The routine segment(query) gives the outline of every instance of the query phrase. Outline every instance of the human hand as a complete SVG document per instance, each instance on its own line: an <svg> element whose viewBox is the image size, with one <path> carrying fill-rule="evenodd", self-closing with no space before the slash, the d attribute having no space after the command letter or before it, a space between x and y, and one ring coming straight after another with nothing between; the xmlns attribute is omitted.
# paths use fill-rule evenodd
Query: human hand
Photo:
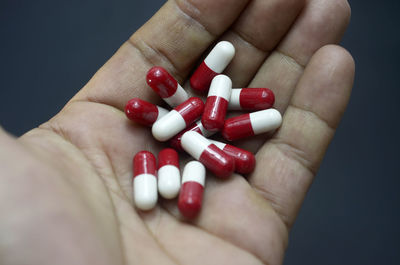
<svg viewBox="0 0 400 265"><path fill-rule="evenodd" d="M281 264L287 243L288 233L347 104L354 76L354 64L350 55L337 45L326 45L338 42L347 25L350 11L346 1L312 0L305 1L293 0L220 0L171 0L148 22L130 38L77 95L51 120L16 140L0 131L1 152L0 203L0 264L263 264ZM183 84L202 53L216 40L230 40L238 51L233 61L225 72L232 80L235 87L269 87L274 91L276 98L275 107L284 114L282 127L270 138L264 135L241 143L243 147L257 152L257 167L247 180L236 174L224 182L209 176L204 196L204 206L199 216L191 224L181 221L175 202L163 201L151 212L141 212L132 207L132 156L144 148L156 153L161 145L154 141L149 130L127 120L123 112L125 104L130 98L139 97L156 103L159 99L145 83L146 72L152 65L160 65L168 70Z"/></svg>

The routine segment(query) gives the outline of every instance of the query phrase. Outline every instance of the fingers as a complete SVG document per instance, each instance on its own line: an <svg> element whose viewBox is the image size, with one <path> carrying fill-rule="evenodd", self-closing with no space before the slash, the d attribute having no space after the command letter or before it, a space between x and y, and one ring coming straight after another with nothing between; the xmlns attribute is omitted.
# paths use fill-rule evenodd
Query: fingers
<svg viewBox="0 0 400 265"><path fill-rule="evenodd" d="M270 201L275 210L279 213L289 228L292 224L310 185L347 104L352 86L354 75L354 62L350 54L342 48L331 44L320 49L312 58L298 84L289 106L285 114L282 126L275 136L261 148L257 154L257 161L263 161L258 163L257 168L250 178L250 183L266 200Z"/></svg>
<svg viewBox="0 0 400 265"><path fill-rule="evenodd" d="M296 23L279 46L278 50L291 57L301 65L306 65L311 57L318 49L324 45L339 42L346 29L350 19L351 10L347 0L338 0L334 1L326 0L308 0L308 4Z"/></svg>
<svg viewBox="0 0 400 265"><path fill-rule="evenodd" d="M122 109L128 100L133 97L140 97L146 100L156 99L155 93L146 85L145 79L146 73L151 66L160 65L164 67L180 81L186 76L192 65L202 53L215 39L219 35L229 27L245 6L248 0L224 0L220 1L208 0L170 0L140 29L133 35L99 71L80 93L73 100L87 100L106 104Z"/></svg>
<svg viewBox="0 0 400 265"><path fill-rule="evenodd" d="M296 85L309 59L317 49L328 43L335 43L340 39L347 25L350 14L348 9L346 9L345 0L332 1L328 0L308 0L305 6L287 34L276 48L268 57L258 71L254 78L249 85L249 87L267 87L273 90L275 94L275 102L274 107L283 113L287 107L291 98ZM262 145L265 141L267 135L259 135L259 136L236 143L242 147L251 151L256 152ZM288 50L288 47L295 47L308 45L308 48ZM325 31L326 24L330 24L330 31ZM303 33L308 31L308 34Z"/></svg>
<svg viewBox="0 0 400 265"><path fill-rule="evenodd" d="M234 87L242 87L247 86L249 82L253 77L271 50L272 51L293 23L303 7L305 1L293 0L273 0L269 1L261 0L252 0L229 31L224 34L221 39L227 40L233 43L236 49L236 54L233 60L225 72L232 79Z"/></svg>
<svg viewBox="0 0 400 265"><path fill-rule="evenodd" d="M282 112L286 109L296 85L303 72L304 67L315 52L324 45L337 43L341 38L347 26L350 16L350 9L346 0L339 0L335 1L327 0L308 0L305 7L295 23L277 48L268 58L262 66L250 85L251 87L266 86L272 89L276 95L275 107Z"/></svg>

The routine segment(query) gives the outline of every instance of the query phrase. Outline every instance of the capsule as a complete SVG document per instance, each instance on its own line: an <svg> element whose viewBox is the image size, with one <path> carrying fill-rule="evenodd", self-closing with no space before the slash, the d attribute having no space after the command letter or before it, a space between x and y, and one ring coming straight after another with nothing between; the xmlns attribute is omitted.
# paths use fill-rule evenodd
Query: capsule
<svg viewBox="0 0 400 265"><path fill-rule="evenodd" d="M204 103L200 98L192 97L186 101L176 107L161 118L153 124L152 129L152 133L155 139L162 141L167 141L175 135L190 125L196 120L200 117L204 109Z"/></svg>
<svg viewBox="0 0 400 265"><path fill-rule="evenodd" d="M280 113L275 109L269 109L245 114L236 117L230 118L225 121L224 127L222 132L222 136L227 140L231 141L248 137L260 134L276 129L281 125L282 121L282 117Z"/></svg>
<svg viewBox="0 0 400 265"><path fill-rule="evenodd" d="M189 98L187 93L169 73L163 68L159 66L154 66L148 71L146 79L148 84L155 92L161 96L165 102L173 108L185 101Z"/></svg>
<svg viewBox="0 0 400 265"><path fill-rule="evenodd" d="M159 119L163 116L169 112L165 109L149 102L142 100L138 98L134 98L129 100L125 107L125 113L128 119L147 126L151 126Z"/></svg>
<svg viewBox="0 0 400 265"><path fill-rule="evenodd" d="M212 81L205 105L204 112L201 121L204 126L206 130L215 132L223 129L224 123L229 100L231 96L232 84L231 80L228 76L224 75L217 75Z"/></svg>
<svg viewBox="0 0 400 265"><path fill-rule="evenodd" d="M134 174L133 185L134 195L133 193L134 201L136 207L142 210L149 210L153 208L157 202L158 196L157 188L156 167L156 159L152 153L147 151L140 151L134 156L133 163Z"/></svg>
<svg viewBox="0 0 400 265"><path fill-rule="evenodd" d="M182 148L194 158L202 163L208 169L218 177L221 178L228 178L233 172L235 168L235 164L234 159L209 141L209 140L200 134L193 131L189 131L183 134L181 141Z"/></svg>
<svg viewBox="0 0 400 265"><path fill-rule="evenodd" d="M170 199L174 198L178 195L180 187L180 180L179 161L178 154L175 150L170 148L167 148L160 151L158 155L158 190L160 194L163 198Z"/></svg>
<svg viewBox="0 0 400 265"><path fill-rule="evenodd" d="M181 151L183 151L181 144L181 139L183 134L188 131L194 131L204 136L204 137L208 137L214 134L216 132L212 132L205 129L201 121L199 119L198 121L179 133L172 138L169 143L171 147L172 147L176 150Z"/></svg>
<svg viewBox="0 0 400 265"><path fill-rule="evenodd" d="M219 148L229 155L234 158L235 164L235 170L237 173L244 174L248 174L252 172L254 170L256 162L254 155L250 152L240 148L221 142L213 140L209 141L214 144Z"/></svg>
<svg viewBox="0 0 400 265"><path fill-rule="evenodd" d="M275 99L274 93L270 89L266 88L240 88L236 89L232 89L231 96L229 101L228 110L241 110L254 111L268 109L272 107L274 103Z"/></svg>
<svg viewBox="0 0 400 265"><path fill-rule="evenodd" d="M197 216L201 209L202 205L203 192L205 184L205 175L206 173L205 168L200 162L196 161L192 161L187 163L184 169L182 179L182 185L178 201L178 207L182 215L188 219L192 219Z"/></svg>
<svg viewBox="0 0 400 265"><path fill-rule="evenodd" d="M193 89L198 92L205 92L208 90L212 80L214 77L223 72L223 71L231 61L233 59L235 52L235 48L230 42L226 41L221 41L214 47L205 59L196 70L190 79L190 84Z"/></svg>

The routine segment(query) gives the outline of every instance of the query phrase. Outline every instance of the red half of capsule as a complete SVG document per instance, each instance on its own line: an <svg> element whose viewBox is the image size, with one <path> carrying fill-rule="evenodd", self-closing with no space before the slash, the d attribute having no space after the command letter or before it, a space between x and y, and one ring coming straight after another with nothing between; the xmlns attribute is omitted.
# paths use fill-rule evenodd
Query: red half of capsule
<svg viewBox="0 0 400 265"><path fill-rule="evenodd" d="M218 131L222 130L224 125L226 113L228 105L228 101L225 99L221 97L215 96L209 96L206 101L204 110L201 121L205 129L209 131Z"/></svg>
<svg viewBox="0 0 400 265"><path fill-rule="evenodd" d="M240 95L240 105L243 110L261 110L270 108L273 106L275 99L274 93L270 89L266 88L246 88L241 90Z"/></svg>
<svg viewBox="0 0 400 265"><path fill-rule="evenodd" d="M211 144L204 150L199 158L199 161L204 164L205 167L218 177L223 178L228 178L232 174L235 169L235 163L233 158L220 149L215 145Z"/></svg>
<svg viewBox="0 0 400 265"><path fill-rule="evenodd" d="M134 173L134 177L139 175L142 174L151 174L156 176L156 159L154 155L151 152L147 151L140 151L134 156L133 163Z"/></svg>
<svg viewBox="0 0 400 265"><path fill-rule="evenodd" d="M153 104L138 98L134 98L130 100L129 100L125 107L125 113L128 119L132 120L141 124L148 126L150 126L156 121L159 114L157 106Z"/></svg>
<svg viewBox="0 0 400 265"><path fill-rule="evenodd" d="M234 146L228 144L227 143L223 149L223 151L235 159L235 171L241 174L248 174L252 172L254 170L256 162L254 155L250 152Z"/></svg>
<svg viewBox="0 0 400 265"><path fill-rule="evenodd" d="M183 183L180 192L178 202L178 207L182 215L188 219L192 219L197 216L202 207L202 203L203 193L204 188L201 184L194 181L190 181Z"/></svg>
<svg viewBox="0 0 400 265"><path fill-rule="evenodd" d="M147 83L153 90L163 98L167 98L175 94L176 90L177 90L178 84L174 77L169 74L165 69L159 66L153 66L148 72L146 77Z"/></svg>
<svg viewBox="0 0 400 265"><path fill-rule="evenodd" d="M158 155L158 169L166 165L171 165L176 166L179 170L179 159L178 154L174 149L170 148L166 148L162 150L161 150Z"/></svg>
<svg viewBox="0 0 400 265"><path fill-rule="evenodd" d="M226 120L225 119L224 127L222 131L222 136L227 140L231 141L251 136L255 135L251 124L250 116L248 113L239 116L230 118Z"/></svg>
<svg viewBox="0 0 400 265"><path fill-rule="evenodd" d="M201 93L207 92L210 86L211 82L214 77L218 75L219 74L210 69L204 61L203 61L196 70L193 74L190 79L190 84L193 89L198 92Z"/></svg>
<svg viewBox="0 0 400 265"><path fill-rule="evenodd" d="M187 100L173 109L176 111L182 116L186 123L186 125L189 125L199 118L202 114L204 110L204 104L202 100L200 98L196 97L192 97Z"/></svg>
<svg viewBox="0 0 400 265"><path fill-rule="evenodd" d="M193 131L197 132L202 135L203 135L197 123L193 124L189 127L179 133L172 138L169 143L170 143L171 147L179 151L183 151L183 149L181 145L181 139L183 134L188 131Z"/></svg>

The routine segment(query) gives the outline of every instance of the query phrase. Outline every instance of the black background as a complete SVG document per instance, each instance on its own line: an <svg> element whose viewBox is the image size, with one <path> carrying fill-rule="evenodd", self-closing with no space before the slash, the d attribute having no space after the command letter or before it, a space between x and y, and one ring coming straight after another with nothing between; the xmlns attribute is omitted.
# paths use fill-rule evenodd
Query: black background
<svg viewBox="0 0 400 265"><path fill-rule="evenodd" d="M356 62L356 80L349 106L307 197L298 219L291 233L285 264L400 264L399 231L399 149L399 90L400 36L399 25L400 1L392 0L375 1L369 0L351 0L352 20L341 44L352 53ZM132 33L144 23L165 2L160 0L144 1L121 0L117 1L92 0L80 1L36 1L0 0L0 124L7 130L17 136L47 120L59 111L69 98L73 96Z"/></svg>

